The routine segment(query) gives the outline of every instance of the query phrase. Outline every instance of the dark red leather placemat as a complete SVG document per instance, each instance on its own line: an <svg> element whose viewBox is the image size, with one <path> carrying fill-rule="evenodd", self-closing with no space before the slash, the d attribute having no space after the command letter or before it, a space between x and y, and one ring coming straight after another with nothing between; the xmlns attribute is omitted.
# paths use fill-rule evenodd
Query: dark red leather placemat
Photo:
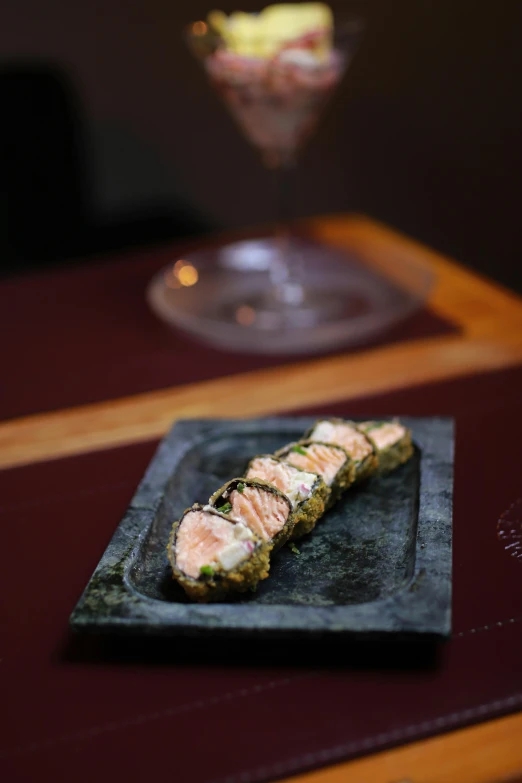
<svg viewBox="0 0 522 783"><path fill-rule="evenodd" d="M196 342L181 332L164 326L150 311L145 301L145 289L152 275L165 264L179 257L180 250L173 247L117 260L7 281L0 284L0 322L5 338L0 344L0 366L8 369L5 382L0 385L0 418L8 418L104 400L290 362L296 357L270 357L227 353ZM423 310L386 333L382 344L455 332L458 328L427 310ZM45 378L45 382L35 383L35 378Z"/></svg>
<svg viewBox="0 0 522 783"><path fill-rule="evenodd" d="M121 516L156 445L149 443L0 472L3 560L0 572L0 683L4 719L0 739L0 780L19 783L47 780L87 783L118 778L132 783L167 777L193 783L245 783L272 779L519 709L522 705L522 562L497 534L497 520L514 502L510 515L520 521L522 420L521 413L522 368L497 374L451 382L321 410L354 415L371 411L457 415L454 527L454 635L432 658L390 657L388 647L378 645L365 660L348 643L322 644L289 652L284 645L244 647L234 641L217 645L181 640L148 644L132 639L106 644L95 638L70 644L66 620Z"/></svg>

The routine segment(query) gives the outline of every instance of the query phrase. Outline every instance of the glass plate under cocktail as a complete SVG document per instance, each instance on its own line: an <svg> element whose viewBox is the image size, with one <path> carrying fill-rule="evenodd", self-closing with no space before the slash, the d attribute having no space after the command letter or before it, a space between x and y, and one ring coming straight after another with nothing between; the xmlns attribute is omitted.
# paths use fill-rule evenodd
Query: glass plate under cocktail
<svg viewBox="0 0 522 783"><path fill-rule="evenodd" d="M393 280L361 259L356 250L342 249L290 233L288 227L291 176L299 152L315 128L323 110L357 50L365 24L359 13L350 12L351 2L345 2L339 15L321 3L270 6L257 15L236 13L229 17L214 11L207 20L193 23L187 32L190 45L247 139L260 151L264 165L276 172L280 180L279 227L272 237L204 248L178 259L155 275L146 294L153 311L166 321L225 349L271 354L316 352L357 343L369 338L413 312L424 301L432 281L431 272L395 257Z"/></svg>

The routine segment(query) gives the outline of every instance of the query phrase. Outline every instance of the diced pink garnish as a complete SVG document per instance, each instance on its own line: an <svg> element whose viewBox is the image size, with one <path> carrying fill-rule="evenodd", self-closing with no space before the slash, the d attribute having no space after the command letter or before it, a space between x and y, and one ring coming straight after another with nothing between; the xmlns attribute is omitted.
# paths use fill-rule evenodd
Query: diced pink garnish
<svg viewBox="0 0 522 783"><path fill-rule="evenodd" d="M254 550L254 544L250 541L246 541L247 542L244 542L245 548L249 554L250 553Z"/></svg>
<svg viewBox="0 0 522 783"><path fill-rule="evenodd" d="M311 488L304 484L301 484L300 486L300 490L305 494L309 494Z"/></svg>

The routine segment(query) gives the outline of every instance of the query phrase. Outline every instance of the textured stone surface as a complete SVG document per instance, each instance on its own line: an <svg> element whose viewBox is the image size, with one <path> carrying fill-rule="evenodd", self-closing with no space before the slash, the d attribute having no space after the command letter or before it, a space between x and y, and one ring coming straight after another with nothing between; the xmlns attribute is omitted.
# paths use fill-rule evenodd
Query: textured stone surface
<svg viewBox="0 0 522 783"><path fill-rule="evenodd" d="M162 442L112 540L72 616L71 623L76 630L124 630L160 634L190 633L287 634L342 633L363 635L379 633L426 633L446 637L451 631L451 527L453 464L453 422L448 419L402 419L412 428L417 451L411 461L388 476L374 478L352 490L319 522L313 533L298 542L299 555L285 547L273 557L270 577L254 593L226 604L192 605L170 575L165 548L172 522L194 501L205 502L213 491L231 477L241 474L252 455L270 452L296 438L313 422L309 417L242 421L207 420L178 422Z"/></svg>

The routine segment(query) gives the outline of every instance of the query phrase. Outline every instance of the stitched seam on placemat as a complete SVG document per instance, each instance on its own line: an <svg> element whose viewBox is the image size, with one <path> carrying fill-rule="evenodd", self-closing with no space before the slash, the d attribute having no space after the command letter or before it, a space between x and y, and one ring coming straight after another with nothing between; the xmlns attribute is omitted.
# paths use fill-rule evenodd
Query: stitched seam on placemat
<svg viewBox="0 0 522 783"><path fill-rule="evenodd" d="M113 731L191 711L210 707L226 701L253 696L257 694L277 687L281 687L306 678L317 676L318 672L306 672L294 676L271 681L265 684L259 684L251 687L229 692L208 699L204 699L150 713L146 713L126 720L109 722L91 728L28 744L9 749L0 750L0 759L5 759L13 756L45 750L57 745L86 740L103 733Z"/></svg>
<svg viewBox="0 0 522 783"><path fill-rule="evenodd" d="M110 732L177 714L199 709L236 698L242 698L253 695L275 687L283 686L308 677L315 676L321 672L309 672L304 674L269 682L265 685L259 685L233 692L228 692L222 695L206 700L201 700L151 713L142 714L134 718L119 722L111 722L73 733L62 735L26 745L21 745L11 749L0 750L0 759L5 759L19 754L37 752L63 743L87 740L91 737L106 732ZM453 638L461 638L466 635L482 631L491 630L521 621L522 617L517 617L493 623L489 625L471 629L457 633Z"/></svg>
<svg viewBox="0 0 522 783"><path fill-rule="evenodd" d="M518 623L522 621L522 616L511 618L504 620L498 621L494 621L484 625L458 632L453 637L454 639L461 638L468 635L485 632L492 630L499 627L503 627L512 624Z"/></svg>
<svg viewBox="0 0 522 783"><path fill-rule="evenodd" d="M522 692L506 698L456 712L427 721L415 724L360 740L334 746L323 750L294 757L283 762L279 762L269 766L258 767L253 770L245 771L223 778L211 780L207 783L256 783L269 777L285 775L300 770L303 766L310 767L319 762L326 764L362 750L367 751L373 750L391 741L399 741L405 739L411 739L415 736L429 731L433 729L442 729L464 720L468 720L480 716L484 717L488 712L495 711L522 703Z"/></svg>

